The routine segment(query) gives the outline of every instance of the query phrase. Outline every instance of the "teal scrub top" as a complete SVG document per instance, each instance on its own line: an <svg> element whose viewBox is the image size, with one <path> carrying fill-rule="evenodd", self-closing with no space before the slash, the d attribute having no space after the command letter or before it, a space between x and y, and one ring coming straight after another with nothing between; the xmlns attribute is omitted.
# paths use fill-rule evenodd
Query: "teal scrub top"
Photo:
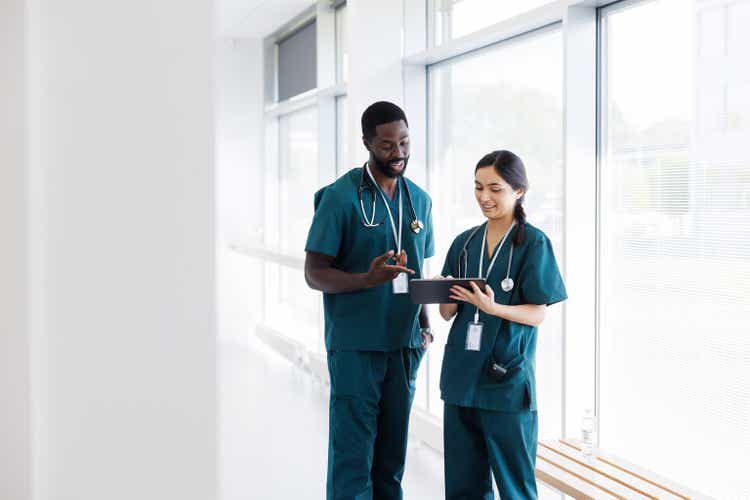
<svg viewBox="0 0 750 500"><path fill-rule="evenodd" d="M397 246L382 196L375 190L375 223L383 222L375 227L365 227L358 196L362 168L355 168L315 194L315 211L304 251L321 253L334 258L332 267L350 273L367 273L373 259L391 250L396 251ZM418 317L421 306L412 303L408 294L393 294L391 281L377 287L346 293L330 294L324 292L325 344L327 350L352 350L391 351L406 347L416 348L421 345ZM402 194L401 182L393 198L389 203L394 222L398 225L398 199L403 195L402 247L407 252L409 268L416 272L410 278L422 278L424 259L434 256L434 245L431 213L432 203L427 193L406 178L417 218L423 222L424 228L417 235L410 229L411 219L407 197ZM372 191L364 190L362 194L365 213L368 219L372 216Z"/></svg>
<svg viewBox="0 0 750 500"><path fill-rule="evenodd" d="M461 303L452 324L444 354L440 384L442 399L448 404L499 411L536 410L535 373L535 354L538 328L509 321L480 311L480 322L484 323L479 351L466 351L465 346L468 325L474 320L475 307L466 303ZM495 294L495 302L508 305L535 304L551 305L567 298L565 287L556 262L550 239L539 229L526 222L524 243L514 248L510 274L516 286L510 291L505 293L500 285L507 272L511 238L518 228L514 229L501 249L488 281ZM459 277L458 262L461 257L461 277L467 276L460 252L473 230L468 230L456 237L448 252L442 274ZM477 277L480 251L485 252L482 274L484 276L491 260L481 246L484 227L482 225L467 244L468 277ZM494 380L488 373L490 361L492 357L509 370L500 383Z"/></svg>

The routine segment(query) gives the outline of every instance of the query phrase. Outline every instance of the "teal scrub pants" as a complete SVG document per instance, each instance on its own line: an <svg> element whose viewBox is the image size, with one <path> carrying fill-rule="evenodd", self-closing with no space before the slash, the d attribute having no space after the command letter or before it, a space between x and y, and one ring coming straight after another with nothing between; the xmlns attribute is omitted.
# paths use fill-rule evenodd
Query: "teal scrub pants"
<svg viewBox="0 0 750 500"><path fill-rule="evenodd" d="M446 500L494 500L490 471L494 474L501 500L535 500L537 496L536 481L534 476L537 444L537 411L503 412L463 407L445 403L444 408L444 452Z"/></svg>
<svg viewBox="0 0 750 500"><path fill-rule="evenodd" d="M364 351L328 351L328 365L331 384L329 410L329 432L327 500L394 500L403 498L401 483L405 462L409 415L414 396L417 370L424 350L404 348L388 352Z"/></svg>

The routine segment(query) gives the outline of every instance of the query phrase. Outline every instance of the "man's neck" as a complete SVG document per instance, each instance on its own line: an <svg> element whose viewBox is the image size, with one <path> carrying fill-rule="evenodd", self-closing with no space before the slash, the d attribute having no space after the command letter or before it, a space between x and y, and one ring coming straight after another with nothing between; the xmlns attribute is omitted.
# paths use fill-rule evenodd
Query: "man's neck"
<svg viewBox="0 0 750 500"><path fill-rule="evenodd" d="M376 182L388 197L392 200L395 195L395 192L397 184L397 178L390 177L381 172L379 168L375 166L371 160L368 163L369 168Z"/></svg>

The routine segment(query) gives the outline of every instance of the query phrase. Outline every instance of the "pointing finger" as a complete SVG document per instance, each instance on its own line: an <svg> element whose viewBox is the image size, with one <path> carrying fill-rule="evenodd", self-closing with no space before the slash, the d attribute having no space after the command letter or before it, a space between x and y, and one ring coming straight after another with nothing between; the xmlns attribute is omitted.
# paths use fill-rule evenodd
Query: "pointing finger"
<svg viewBox="0 0 750 500"><path fill-rule="evenodd" d="M396 265L383 265L384 269L391 271L398 272L403 272L414 275L415 271L404 266Z"/></svg>
<svg viewBox="0 0 750 500"><path fill-rule="evenodd" d="M381 256L376 257L376 263L378 264L382 264L384 263L392 257L394 253L392 249L384 254L380 255Z"/></svg>

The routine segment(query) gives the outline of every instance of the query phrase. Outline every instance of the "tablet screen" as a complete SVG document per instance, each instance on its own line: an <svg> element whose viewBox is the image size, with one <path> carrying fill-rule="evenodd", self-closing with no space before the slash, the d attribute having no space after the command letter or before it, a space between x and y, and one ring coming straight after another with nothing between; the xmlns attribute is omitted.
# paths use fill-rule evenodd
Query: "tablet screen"
<svg viewBox="0 0 750 500"><path fill-rule="evenodd" d="M409 281L409 291L412 303L423 304L456 303L459 302L450 298L450 288L455 285L471 290L470 282L475 282L484 293L486 285L486 280L479 278L472 278L454 279L450 279L414 279Z"/></svg>

